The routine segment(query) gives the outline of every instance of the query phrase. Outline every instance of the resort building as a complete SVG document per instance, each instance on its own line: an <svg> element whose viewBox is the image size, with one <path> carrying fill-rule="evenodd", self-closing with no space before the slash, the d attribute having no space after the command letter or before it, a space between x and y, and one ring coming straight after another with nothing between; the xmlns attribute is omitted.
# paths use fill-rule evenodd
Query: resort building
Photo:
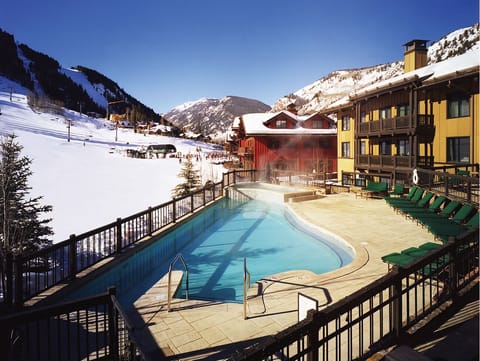
<svg viewBox="0 0 480 361"><path fill-rule="evenodd" d="M409 182L416 167L430 169L441 166L474 164L479 162L479 77L480 49L473 49L461 55L427 66L427 40L413 40L405 44L404 65L404 74L363 88L329 108L322 111L322 115L336 114L338 121L338 167L339 177L345 184L351 184L355 178L368 178L385 181L391 184Z"/></svg>
<svg viewBox="0 0 480 361"><path fill-rule="evenodd" d="M297 115L294 107L290 106L288 110L275 113L259 113L245 114L234 119L230 143L232 151L238 155L244 169L286 170L312 173L319 172L337 172L337 149L336 138L337 130L332 119L324 115L318 113L302 116Z"/></svg>

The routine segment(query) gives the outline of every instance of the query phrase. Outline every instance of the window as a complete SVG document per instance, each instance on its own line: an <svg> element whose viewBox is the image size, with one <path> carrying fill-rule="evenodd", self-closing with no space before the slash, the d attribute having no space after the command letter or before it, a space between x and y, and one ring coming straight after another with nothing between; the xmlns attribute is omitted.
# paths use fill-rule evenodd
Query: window
<svg viewBox="0 0 480 361"><path fill-rule="evenodd" d="M279 149L280 145L280 142L276 139L270 139L268 143L268 148L271 149Z"/></svg>
<svg viewBox="0 0 480 361"><path fill-rule="evenodd" d="M397 105L397 117L401 117L408 116L409 112L409 105L407 104Z"/></svg>
<svg viewBox="0 0 480 361"><path fill-rule="evenodd" d="M323 125L323 121L316 119L318 120L313 120L312 123L312 128L317 129L322 129Z"/></svg>
<svg viewBox="0 0 480 361"><path fill-rule="evenodd" d="M350 143L348 142L342 142L342 158L350 158Z"/></svg>
<svg viewBox="0 0 480 361"><path fill-rule="evenodd" d="M361 141L360 144L360 155L365 155L367 154L366 149L366 143L365 141Z"/></svg>
<svg viewBox="0 0 480 361"><path fill-rule="evenodd" d="M381 109L380 110L380 119L387 119L391 118L391 109L390 107L386 107Z"/></svg>
<svg viewBox="0 0 480 361"><path fill-rule="evenodd" d="M360 123L365 123L366 121L366 112L362 111L360 115Z"/></svg>
<svg viewBox="0 0 480 361"><path fill-rule="evenodd" d="M447 138L447 162L470 162L470 141L469 137L453 137L451 138Z"/></svg>
<svg viewBox="0 0 480 361"><path fill-rule="evenodd" d="M350 117L347 115L343 116L342 117L342 131L346 131L350 130Z"/></svg>
<svg viewBox="0 0 480 361"><path fill-rule="evenodd" d="M464 117L469 116L469 106L470 104L468 95L455 95L447 98L447 118L453 118Z"/></svg>
<svg viewBox="0 0 480 361"><path fill-rule="evenodd" d="M383 155L391 155L391 142L389 141L381 141L380 144L380 154Z"/></svg>
<svg viewBox="0 0 480 361"><path fill-rule="evenodd" d="M287 127L287 121L285 120L276 120L275 127L278 129L286 129Z"/></svg>
<svg viewBox="0 0 480 361"><path fill-rule="evenodd" d="M409 141L405 139L401 140L399 140L397 144L397 155L403 156L408 155L409 155Z"/></svg>
<svg viewBox="0 0 480 361"><path fill-rule="evenodd" d="M314 148L316 144L316 141L313 139L308 139L304 140L303 144L303 148L305 149L310 148Z"/></svg>

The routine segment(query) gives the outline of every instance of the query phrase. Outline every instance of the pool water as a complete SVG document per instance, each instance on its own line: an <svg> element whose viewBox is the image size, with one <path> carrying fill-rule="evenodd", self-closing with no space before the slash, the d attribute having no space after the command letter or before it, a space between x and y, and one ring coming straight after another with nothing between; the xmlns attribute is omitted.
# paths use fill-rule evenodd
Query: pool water
<svg viewBox="0 0 480 361"><path fill-rule="evenodd" d="M176 229L163 236L150 245L70 295L71 299L104 291L108 286L115 285L120 302L127 308L167 272L170 263L177 253L181 253L187 264L189 275L189 298L231 302L243 302L243 266L245 257L252 284L256 281L274 274L292 270L308 270L319 274L340 268L352 260L351 254L340 246L326 240L321 240L312 231L299 229L294 218L288 213L287 208L280 204L254 200L245 203L228 199L224 199L218 203L203 211ZM182 262L176 262L175 269L184 270ZM182 297L185 290L183 285L176 296Z"/></svg>

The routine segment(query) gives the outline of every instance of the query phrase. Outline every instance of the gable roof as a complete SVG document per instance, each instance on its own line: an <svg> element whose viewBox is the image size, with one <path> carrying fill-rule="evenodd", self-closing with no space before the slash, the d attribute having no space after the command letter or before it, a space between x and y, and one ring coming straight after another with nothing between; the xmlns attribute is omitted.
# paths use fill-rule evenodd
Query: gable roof
<svg viewBox="0 0 480 361"><path fill-rule="evenodd" d="M247 136L252 135L293 135L297 134L308 135L337 135L337 129L321 129L303 128L302 125L305 121L314 116L316 114L300 116L286 111L281 111L274 113L249 113L235 118L232 125L232 129L238 129L242 123ZM293 120L296 125L296 128L286 129L269 128L265 125L269 123L268 122L282 113L285 116Z"/></svg>

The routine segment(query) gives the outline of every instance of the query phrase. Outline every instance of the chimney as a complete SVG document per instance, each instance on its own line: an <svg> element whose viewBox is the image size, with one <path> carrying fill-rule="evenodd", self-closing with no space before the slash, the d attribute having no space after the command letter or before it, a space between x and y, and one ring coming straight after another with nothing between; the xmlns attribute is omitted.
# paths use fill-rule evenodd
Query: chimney
<svg viewBox="0 0 480 361"><path fill-rule="evenodd" d="M294 103L290 103L287 107L287 109L285 109L291 113L296 115L297 113L296 105Z"/></svg>
<svg viewBox="0 0 480 361"><path fill-rule="evenodd" d="M427 40L414 39L404 44L405 48L404 59L404 73L410 72L427 65L427 45L426 47Z"/></svg>

